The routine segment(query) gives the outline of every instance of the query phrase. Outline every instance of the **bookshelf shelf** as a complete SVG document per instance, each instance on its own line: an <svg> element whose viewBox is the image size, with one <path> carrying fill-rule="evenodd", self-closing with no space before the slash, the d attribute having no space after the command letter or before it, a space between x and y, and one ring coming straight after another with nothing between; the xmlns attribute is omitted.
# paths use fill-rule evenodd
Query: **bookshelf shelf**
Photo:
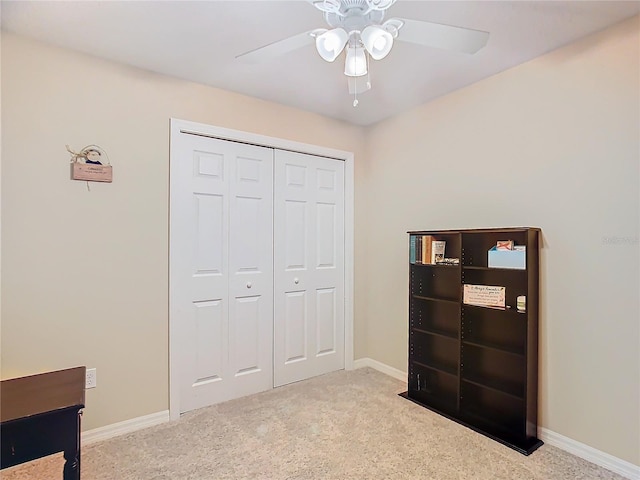
<svg viewBox="0 0 640 480"><path fill-rule="evenodd" d="M416 264L414 265L418 268L436 268L457 269L461 268L461 265L440 264ZM478 268L482 268L484 267L480 267ZM471 267L474 268L476 267Z"/></svg>
<svg viewBox="0 0 640 480"><path fill-rule="evenodd" d="M456 340L458 339L457 333L444 330L440 330L432 328L428 329L418 328L413 327L412 331L415 332L425 334L438 336Z"/></svg>
<svg viewBox="0 0 640 480"><path fill-rule="evenodd" d="M509 396L523 401L521 390L518 386L497 381L489 378L470 377L468 378L463 378L462 381L475 385L481 388L489 389L500 394Z"/></svg>
<svg viewBox="0 0 640 480"><path fill-rule="evenodd" d="M473 338L468 338L463 340L463 344L466 345L473 346L490 349L519 357L524 357L524 351L519 349L508 346L493 343L480 340Z"/></svg>
<svg viewBox="0 0 640 480"><path fill-rule="evenodd" d="M539 275L539 228L522 228L458 230L410 231L409 328L408 389L403 396L527 455L543 444L537 437L537 394ZM488 252L498 241L513 240L514 244L525 247L526 269L488 267ZM463 285L504 286L504 307L489 307L462 303ZM420 264L423 257L433 261L433 252L430 257L428 243L434 241L445 245L444 258L458 259L459 265ZM526 311L516 310L517 298L526 296ZM416 245L420 247L420 254L416 254Z"/></svg>
<svg viewBox="0 0 640 480"><path fill-rule="evenodd" d="M444 298L430 297L422 295L414 295L414 298L420 300L432 301L439 302L446 302L458 304L460 300L456 300L448 298Z"/></svg>
<svg viewBox="0 0 640 480"><path fill-rule="evenodd" d="M479 310L491 310L499 312L505 312L505 315L510 315L514 314L521 315L526 314L526 311L519 311L515 308L509 305L508 307L494 307L478 305L470 304L463 304L463 308L468 311Z"/></svg>
<svg viewBox="0 0 640 480"><path fill-rule="evenodd" d="M438 365L434 364L428 364L416 361L416 365L428 369L436 371L452 376L457 377L457 370L449 366L441 364Z"/></svg>

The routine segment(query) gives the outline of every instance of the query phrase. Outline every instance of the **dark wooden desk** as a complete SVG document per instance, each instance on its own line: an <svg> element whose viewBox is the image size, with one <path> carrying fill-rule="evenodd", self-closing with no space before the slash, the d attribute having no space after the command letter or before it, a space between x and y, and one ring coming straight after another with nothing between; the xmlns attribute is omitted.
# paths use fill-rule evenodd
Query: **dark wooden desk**
<svg viewBox="0 0 640 480"><path fill-rule="evenodd" d="M64 452L65 463L63 473L63 480L80 480L80 410L84 408L85 394L85 366L1 381L0 383L0 469L16 465L58 452Z"/></svg>

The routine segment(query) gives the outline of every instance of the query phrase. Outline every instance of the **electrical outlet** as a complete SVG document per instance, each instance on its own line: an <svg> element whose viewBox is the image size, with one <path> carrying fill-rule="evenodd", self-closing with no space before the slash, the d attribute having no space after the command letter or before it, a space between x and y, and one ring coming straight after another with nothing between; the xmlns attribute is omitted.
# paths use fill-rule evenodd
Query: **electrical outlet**
<svg viewBox="0 0 640 480"><path fill-rule="evenodd" d="M97 385L97 377L96 368L90 368L86 370L85 389L95 388Z"/></svg>

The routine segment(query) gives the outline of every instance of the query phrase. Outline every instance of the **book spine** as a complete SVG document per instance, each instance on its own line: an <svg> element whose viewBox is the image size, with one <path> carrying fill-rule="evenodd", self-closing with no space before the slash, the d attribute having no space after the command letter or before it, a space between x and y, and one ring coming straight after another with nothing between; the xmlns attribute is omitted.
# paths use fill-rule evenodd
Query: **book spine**
<svg viewBox="0 0 640 480"><path fill-rule="evenodd" d="M410 264L415 264L416 262L416 236L411 234L410 239L410 254L409 252L410 260Z"/></svg>
<svg viewBox="0 0 640 480"><path fill-rule="evenodd" d="M416 245L415 252L416 256L415 263L418 264L422 264L422 237L418 236L416 236Z"/></svg>
<svg viewBox="0 0 640 480"><path fill-rule="evenodd" d="M432 245L433 237L430 235L423 235L422 238L422 264L433 264L431 251L432 249Z"/></svg>

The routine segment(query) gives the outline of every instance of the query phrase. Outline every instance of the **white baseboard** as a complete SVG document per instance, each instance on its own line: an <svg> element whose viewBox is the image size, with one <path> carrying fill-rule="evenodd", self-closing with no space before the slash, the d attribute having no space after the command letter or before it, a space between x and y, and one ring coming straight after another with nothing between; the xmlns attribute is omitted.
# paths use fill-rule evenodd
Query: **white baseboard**
<svg viewBox="0 0 640 480"><path fill-rule="evenodd" d="M407 382L407 373L373 359L366 357L354 361L354 368L370 367L385 374L402 381Z"/></svg>
<svg viewBox="0 0 640 480"><path fill-rule="evenodd" d="M554 446L574 455L632 480L640 479L640 466L631 463L564 436L542 427L538 427L538 435L541 440L550 445Z"/></svg>
<svg viewBox="0 0 640 480"><path fill-rule="evenodd" d="M143 416L101 427L83 432L81 436L82 445L85 445L105 440L129 433L170 421L169 410Z"/></svg>
<svg viewBox="0 0 640 480"><path fill-rule="evenodd" d="M611 471L631 480L635 480L640 479L640 466L631 463L564 436L542 427L538 427L538 437L544 442ZM407 373L370 358L362 358L354 361L354 368L370 367L399 380L407 382Z"/></svg>

